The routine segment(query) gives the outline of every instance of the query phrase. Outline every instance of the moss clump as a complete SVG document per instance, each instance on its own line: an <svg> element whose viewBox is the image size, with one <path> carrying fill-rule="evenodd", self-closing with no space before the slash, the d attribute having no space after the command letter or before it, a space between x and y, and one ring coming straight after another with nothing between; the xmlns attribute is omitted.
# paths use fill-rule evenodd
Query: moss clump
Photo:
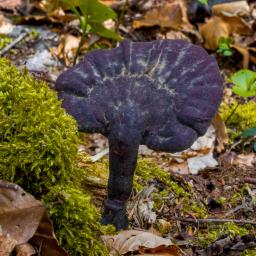
<svg viewBox="0 0 256 256"><path fill-rule="evenodd" d="M61 108L55 92L49 88L46 83L39 82L31 77L26 71L22 72L18 71L8 60L2 58L0 61L0 178L18 183L26 190L37 196L55 184L64 182L69 180L75 168L77 149L77 129L76 122Z"/></svg>
<svg viewBox="0 0 256 256"><path fill-rule="evenodd" d="M236 236L243 236L248 234L250 229L250 227L241 227L236 224L232 222L227 222L229 223L225 223L222 225L217 225L211 224L207 225L207 229L202 231L199 231L197 235L198 242L202 247L206 247L222 236L225 235L229 235L232 239Z"/></svg>
<svg viewBox="0 0 256 256"><path fill-rule="evenodd" d="M0 51L2 49L7 45L12 42L12 38L8 37L9 36L1 35L0 33Z"/></svg>
<svg viewBox="0 0 256 256"><path fill-rule="evenodd" d="M134 183L134 187L140 190L146 185L151 182L157 181L156 184L158 184L158 191L155 193L153 193L154 207L157 209L161 207L163 203L168 204L169 199L165 203L163 198L171 198L178 200L180 199L185 213L189 213L199 218L205 218L207 215L207 211L206 207L193 196L193 193L189 184L182 185L179 181L174 180L172 176L166 171L147 159L139 159L135 174Z"/></svg>
<svg viewBox="0 0 256 256"><path fill-rule="evenodd" d="M54 223L56 235L62 246L72 255L87 255L94 256L107 255L105 247L98 237L104 233L106 228L101 226L99 222L99 215L91 201L88 193L82 191L80 181L85 174L77 165L77 148L78 136L76 123L71 116L67 115L60 105L55 92L44 83L34 80L26 71L20 72L5 59L0 59L0 178L20 184L24 189L44 200L49 206L50 215Z"/></svg>
<svg viewBox="0 0 256 256"><path fill-rule="evenodd" d="M91 196L76 188L67 185L65 186L54 186L47 195L43 197L44 202L48 203L50 207L49 212L51 219L53 220L57 236L60 242L69 253L73 256L82 256L86 255L91 256L101 256L108 255L107 250L100 240L100 235L106 234L114 231L113 226L101 226L99 222L99 214L96 208L91 202Z"/></svg>
<svg viewBox="0 0 256 256"><path fill-rule="evenodd" d="M227 103L223 102L221 105L220 112L221 116L224 121L227 120L226 124L228 128L229 138L230 136L231 142L245 130L252 127L256 127L256 102L252 101L252 100L247 102L247 103L239 105L238 105L237 109L236 107L238 103L235 99L232 99L231 102ZM235 108L236 108L235 112L230 116L230 115Z"/></svg>

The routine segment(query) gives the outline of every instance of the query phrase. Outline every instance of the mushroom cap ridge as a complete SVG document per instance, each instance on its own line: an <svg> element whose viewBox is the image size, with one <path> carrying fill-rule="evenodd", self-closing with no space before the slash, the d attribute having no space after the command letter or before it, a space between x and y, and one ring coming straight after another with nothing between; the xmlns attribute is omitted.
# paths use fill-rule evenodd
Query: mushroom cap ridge
<svg viewBox="0 0 256 256"><path fill-rule="evenodd" d="M188 148L197 138L205 133L220 103L222 96L222 79L216 61L202 48L182 40L164 40L149 42L132 42L125 39L117 48L96 50L88 53L81 62L60 75L56 82L56 89L59 93L59 97L63 99L63 106L77 121L81 131L92 132L98 132L108 136L112 129L128 126L141 130L142 134L140 144L144 144L153 149L170 152L176 152Z"/></svg>

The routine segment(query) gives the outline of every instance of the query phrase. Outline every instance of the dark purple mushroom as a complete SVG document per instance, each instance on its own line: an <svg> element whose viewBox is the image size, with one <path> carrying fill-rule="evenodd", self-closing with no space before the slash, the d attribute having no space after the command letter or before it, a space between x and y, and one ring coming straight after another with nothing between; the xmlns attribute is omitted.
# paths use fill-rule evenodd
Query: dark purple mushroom
<svg viewBox="0 0 256 256"><path fill-rule="evenodd" d="M117 48L108 50L97 50L87 54L83 61L61 74L56 83L56 87L63 102L63 107L77 120L80 130L91 133L98 132L108 137L110 148L109 158L110 162L110 173L108 185L108 197L106 201L102 220L103 224L114 224L117 229L125 229L128 225L125 205L131 193L134 173L136 164L139 145L143 144L154 150L170 152L177 152L188 148L197 138L205 133L218 107L222 97L222 81L217 64L214 58L208 55L204 49L182 40L165 40L150 42L132 42L125 40Z"/></svg>

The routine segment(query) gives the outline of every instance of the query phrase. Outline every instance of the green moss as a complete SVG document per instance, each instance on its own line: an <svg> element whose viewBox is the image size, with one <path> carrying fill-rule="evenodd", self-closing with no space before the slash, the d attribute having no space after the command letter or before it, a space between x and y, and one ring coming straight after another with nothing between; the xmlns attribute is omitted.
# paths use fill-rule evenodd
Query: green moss
<svg viewBox="0 0 256 256"><path fill-rule="evenodd" d="M50 216L53 221L57 236L60 242L69 253L73 256L82 256L86 255L91 256L98 256L109 255L106 248L101 241L100 236L101 235L114 232L114 228L110 226L101 226L99 222L99 214L97 210L91 202L91 196L76 188L68 186L54 186L47 195L43 197L43 200L50 206L49 211Z"/></svg>
<svg viewBox="0 0 256 256"><path fill-rule="evenodd" d="M228 132L231 140L232 141L238 136L245 130L252 127L256 127L256 103L252 100L247 102L247 103L239 105L235 111L231 116L229 119L229 117L232 112L236 107L238 103L235 99L232 99L230 103L222 103L220 108L220 112L221 116L224 121L227 120L226 124L228 128Z"/></svg>
<svg viewBox="0 0 256 256"><path fill-rule="evenodd" d="M108 228L102 227L99 222L99 214L92 202L89 194L81 190L80 180L85 174L77 165L77 148L78 136L76 123L71 116L67 115L61 107L61 102L58 101L56 93L45 84L34 79L25 71L20 72L5 59L0 59L0 178L18 183L26 190L40 199L43 195L43 199L49 206L49 212L54 224L57 237L63 247L67 249L70 255L85 255L94 256L107 255L106 249L99 239L100 235L105 233Z"/></svg>
<svg viewBox="0 0 256 256"><path fill-rule="evenodd" d="M233 239L236 235L240 236L247 235L249 232L250 227L242 227L232 222L228 222L221 225L219 225L211 224L207 225L207 229L199 231L197 235L198 242L202 247L206 247L210 244L212 243L220 237L224 235L228 235Z"/></svg>
<svg viewBox="0 0 256 256"><path fill-rule="evenodd" d="M2 49L7 45L12 42L12 38L8 37L9 36L1 35L0 33L0 51Z"/></svg>
<svg viewBox="0 0 256 256"><path fill-rule="evenodd" d="M249 249L245 250L245 251L241 253L241 256L255 256L256 254L256 249Z"/></svg>
<svg viewBox="0 0 256 256"><path fill-rule="evenodd" d="M34 79L25 71L20 73L7 59L0 59L0 178L18 183L25 189L35 195L38 195L53 185L59 183L63 183L71 178L75 170L75 166L77 151L77 128L76 123L60 106L56 93L45 84Z"/></svg>
<svg viewBox="0 0 256 256"><path fill-rule="evenodd" d="M193 214L196 217L201 218L205 218L207 215L207 210L205 206L194 197L191 187L187 184L183 185L177 181L173 180L173 177L166 171L162 169L150 160L146 159L139 159L138 164L136 170L134 181L134 187L140 190L146 185L151 182L155 180L161 184L161 188L157 192L153 193L154 207L157 209L161 207L165 203L169 204L167 200L165 202L163 198L169 197L169 195L172 195L172 198L179 199L182 201L183 209L185 213Z"/></svg>

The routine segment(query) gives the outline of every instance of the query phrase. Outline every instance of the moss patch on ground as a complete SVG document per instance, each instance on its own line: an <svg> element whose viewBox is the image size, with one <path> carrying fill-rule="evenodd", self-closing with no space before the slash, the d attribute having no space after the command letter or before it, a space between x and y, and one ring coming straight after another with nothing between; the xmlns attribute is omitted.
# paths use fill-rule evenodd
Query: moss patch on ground
<svg viewBox="0 0 256 256"><path fill-rule="evenodd" d="M230 99L232 100L228 103L224 102L221 105L220 110L220 114L223 120L226 121L225 123L228 128L228 131L231 142L236 138L244 131L249 128L256 127L256 102L252 100L248 101L247 103L241 104L238 105L238 101L234 99ZM233 110L234 112L232 115Z"/></svg>

